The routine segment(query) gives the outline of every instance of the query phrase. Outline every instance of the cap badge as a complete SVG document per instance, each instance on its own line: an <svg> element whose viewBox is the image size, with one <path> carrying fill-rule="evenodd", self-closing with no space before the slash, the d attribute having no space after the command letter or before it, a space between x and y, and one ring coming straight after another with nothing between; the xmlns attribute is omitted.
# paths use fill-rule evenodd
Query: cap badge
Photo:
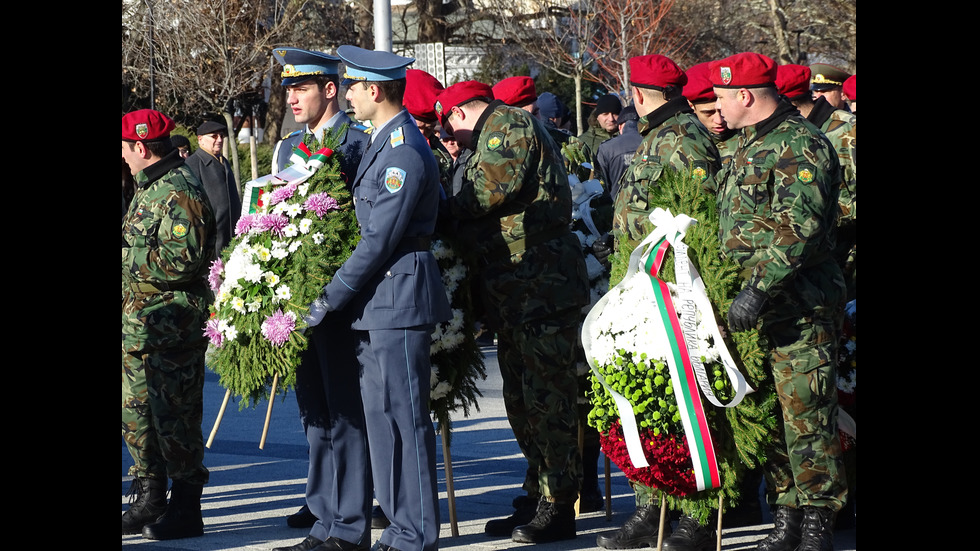
<svg viewBox="0 0 980 551"><path fill-rule="evenodd" d="M138 123L135 128L137 136L142 139L146 138L148 134L148 125L145 123Z"/></svg>
<svg viewBox="0 0 980 551"><path fill-rule="evenodd" d="M729 84L732 80L732 73L730 67L721 67L721 79L724 85Z"/></svg>

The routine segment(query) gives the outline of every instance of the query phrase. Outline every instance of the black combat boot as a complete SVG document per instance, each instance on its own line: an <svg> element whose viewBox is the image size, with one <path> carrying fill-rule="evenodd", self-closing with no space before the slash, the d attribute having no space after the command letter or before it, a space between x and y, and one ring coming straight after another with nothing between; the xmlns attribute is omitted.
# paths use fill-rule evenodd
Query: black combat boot
<svg viewBox="0 0 980 551"><path fill-rule="evenodd" d="M786 506L777 506L774 515L774 529L758 544L757 551L794 551L801 542L803 518L803 512L799 509Z"/></svg>
<svg viewBox="0 0 980 551"><path fill-rule="evenodd" d="M833 540L834 511L826 507L802 506L803 520L801 542L795 551L834 551Z"/></svg>
<svg viewBox="0 0 980 551"><path fill-rule="evenodd" d="M627 520L621 528L616 531L597 536L597 545L604 549L632 549L646 547L657 547L659 528L659 509L654 503L637 507L633 515ZM665 537L671 533L669 518L665 520L664 533Z"/></svg>
<svg viewBox="0 0 980 551"><path fill-rule="evenodd" d="M129 492L130 502L130 507L122 516L122 534L140 534L145 525L155 522L165 511L167 506L166 494L167 478L135 478L132 482Z"/></svg>
<svg viewBox="0 0 980 551"><path fill-rule="evenodd" d="M574 503L562 503L552 502L542 497L539 501L533 519L525 525L517 526L512 533L513 542L524 543L546 543L576 538Z"/></svg>
<svg viewBox="0 0 980 551"><path fill-rule="evenodd" d="M714 512L705 523L701 524L690 516L682 515L679 520L678 527L669 537L664 540L662 547L663 551L711 551L716 548L717 536L717 531L715 527L717 523L717 516Z"/></svg>
<svg viewBox="0 0 980 551"><path fill-rule="evenodd" d="M189 484L179 480L174 480L171 489L171 497L165 513L154 523L146 525L143 529L142 534L144 538L158 540L167 540L203 536L203 520L201 510L202 485Z"/></svg>
<svg viewBox="0 0 980 551"><path fill-rule="evenodd" d="M488 521L485 526L485 534L492 537L511 537L514 529L519 526L529 523L535 516L537 505L537 500L529 496L521 496L513 500L515 511L510 517Z"/></svg>

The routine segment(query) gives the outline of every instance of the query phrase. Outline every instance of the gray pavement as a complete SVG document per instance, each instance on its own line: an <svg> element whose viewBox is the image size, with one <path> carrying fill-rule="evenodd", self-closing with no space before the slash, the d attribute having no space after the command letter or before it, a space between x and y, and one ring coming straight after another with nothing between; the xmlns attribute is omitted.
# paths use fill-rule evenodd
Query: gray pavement
<svg viewBox="0 0 980 551"><path fill-rule="evenodd" d="M206 532L203 537L166 541L144 540L140 535L122 536L122 547L166 551L268 550L301 542L309 530L288 527L284 519L302 506L307 470L306 443L293 393L275 401L264 447L259 449L268 403L240 411L236 403L229 403L210 448L206 450L205 463L212 474L201 499ZM610 471L611 519L603 512L581 514L577 520L578 537L573 540L539 545L514 543L508 539L491 539L482 532L487 520L512 514L511 500L520 493L526 464L508 426L500 390L501 384L494 349L486 348L487 379L480 384L483 396L468 418L454 419L450 450L457 533L451 527L446 480L446 465L441 441L437 443L439 476L441 533L440 550L499 550L524 548L542 551L596 549L596 534L619 527L634 512L633 495L624 476L613 464ZM768 511L764 511L764 525L724 529L722 549L730 551L755 549L755 543L773 527ZM209 438L225 393L218 383L217 375L208 372L205 384L203 436ZM856 551L856 529L839 531L835 536L836 551ZM126 473L132 461L124 443L122 447L122 512L128 507L126 493L132 480ZM604 458L600 456L600 485ZM382 531L373 530L374 541Z"/></svg>

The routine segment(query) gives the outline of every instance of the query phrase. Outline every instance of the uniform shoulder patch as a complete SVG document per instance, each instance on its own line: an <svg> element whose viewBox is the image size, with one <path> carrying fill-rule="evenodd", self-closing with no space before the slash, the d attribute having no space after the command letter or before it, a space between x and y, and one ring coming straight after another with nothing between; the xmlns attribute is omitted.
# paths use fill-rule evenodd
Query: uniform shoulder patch
<svg viewBox="0 0 980 551"><path fill-rule="evenodd" d="M188 220L178 219L173 224L171 232L174 237L179 239L184 237L187 235L189 226L190 225Z"/></svg>
<svg viewBox="0 0 980 551"><path fill-rule="evenodd" d="M305 132L303 129L299 129L287 134L280 139L286 139L291 137Z"/></svg>
<svg viewBox="0 0 980 551"><path fill-rule="evenodd" d="M495 131L490 134L487 141L487 146L489 150L496 150L503 144L505 136L503 132Z"/></svg>
<svg viewBox="0 0 980 551"><path fill-rule="evenodd" d="M400 127L394 130L393 130L390 136L389 142L392 148L394 148L404 144L404 135L402 127Z"/></svg>
<svg viewBox="0 0 980 551"><path fill-rule="evenodd" d="M809 163L801 163L798 167L797 176L800 181L806 183L812 182L815 177L816 173L816 167Z"/></svg>
<svg viewBox="0 0 980 551"><path fill-rule="evenodd" d="M385 180L385 188L391 193L396 193L403 187L406 175L407 172L397 167L389 167L386 169Z"/></svg>

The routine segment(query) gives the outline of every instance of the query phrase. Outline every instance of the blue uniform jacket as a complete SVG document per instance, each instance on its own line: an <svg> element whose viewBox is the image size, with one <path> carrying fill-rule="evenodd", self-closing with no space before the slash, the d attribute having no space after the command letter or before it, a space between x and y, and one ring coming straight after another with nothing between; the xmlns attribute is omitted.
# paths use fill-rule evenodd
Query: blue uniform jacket
<svg viewBox="0 0 980 551"><path fill-rule="evenodd" d="M374 139L365 152L353 181L353 191L356 215L361 228L361 239L353 252L324 290L329 309L342 309L349 305L354 319L352 326L359 330L404 328L441 322L450 317L450 307L437 262L423 240L433 234L437 217L440 193L438 164L428 144L406 110L402 111L375 133Z"/></svg>

